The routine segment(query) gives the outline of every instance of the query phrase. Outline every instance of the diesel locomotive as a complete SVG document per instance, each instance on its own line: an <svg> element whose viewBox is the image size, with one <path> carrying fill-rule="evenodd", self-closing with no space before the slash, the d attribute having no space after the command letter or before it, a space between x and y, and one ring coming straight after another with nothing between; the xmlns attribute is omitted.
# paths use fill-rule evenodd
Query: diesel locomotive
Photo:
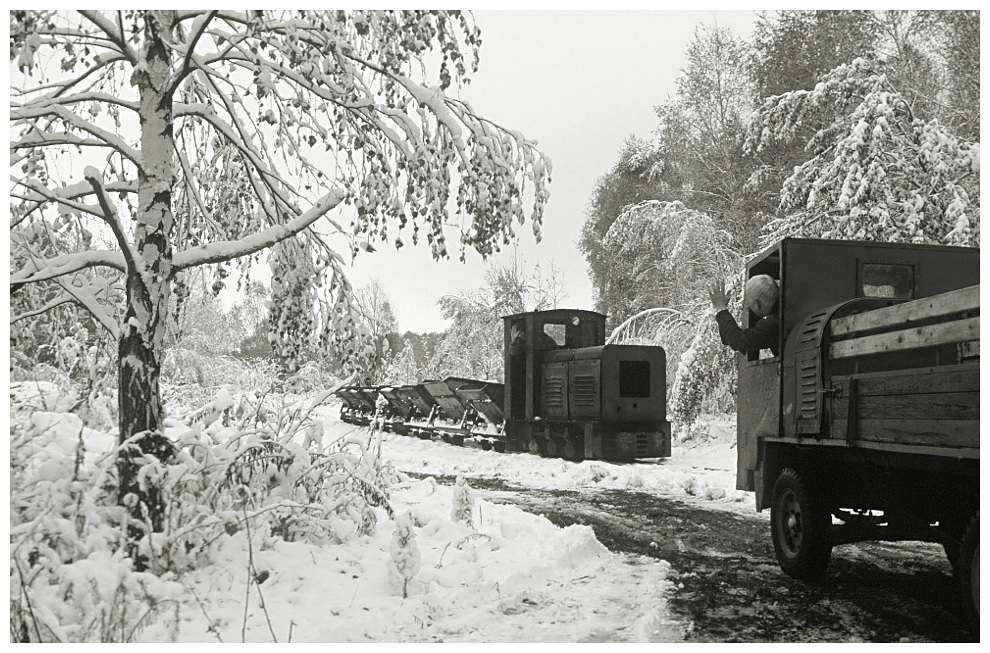
<svg viewBox="0 0 990 653"><path fill-rule="evenodd" d="M671 426L666 416L666 353L660 346L606 344L605 314L575 309L557 309L504 316L504 383L453 377L403 386L345 387L335 392L343 401L341 416L345 422L368 425L378 416L383 429L422 438L439 438L454 444L473 444L498 451L525 452L577 461L588 459L618 461L669 456L671 451Z"/></svg>

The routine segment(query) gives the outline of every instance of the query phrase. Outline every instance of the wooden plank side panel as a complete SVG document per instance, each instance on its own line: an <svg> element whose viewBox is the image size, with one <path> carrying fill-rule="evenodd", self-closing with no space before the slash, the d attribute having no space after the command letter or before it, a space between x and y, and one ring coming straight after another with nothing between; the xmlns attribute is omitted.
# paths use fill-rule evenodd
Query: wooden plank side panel
<svg viewBox="0 0 990 653"><path fill-rule="evenodd" d="M857 375L859 396L890 395L908 395L942 393L979 392L980 388L979 366L975 364L969 364L924 368L906 371L882 372ZM850 376L836 376L831 379L833 384L847 387Z"/></svg>
<svg viewBox="0 0 990 653"><path fill-rule="evenodd" d="M915 420L893 419L859 419L856 442L863 441L882 444L934 447L943 447L947 449L946 455L952 455L953 448L979 448L979 420ZM846 433L847 419L834 419L833 432Z"/></svg>
<svg viewBox="0 0 990 653"><path fill-rule="evenodd" d="M926 420L980 420L979 392L936 393L903 395L865 395L860 381L856 416L861 420L868 418L881 419ZM848 416L849 402L848 395L832 400L833 414L837 416Z"/></svg>
<svg viewBox="0 0 990 653"><path fill-rule="evenodd" d="M859 337L850 340L835 342L830 347L830 357L841 358L939 345L975 340L979 340L979 316L947 323L914 328L879 334Z"/></svg>
<svg viewBox="0 0 990 653"><path fill-rule="evenodd" d="M904 325L934 317L978 309L980 304L980 285L965 288L880 309L836 319L830 325L830 332L833 337L837 337L865 331L900 325Z"/></svg>

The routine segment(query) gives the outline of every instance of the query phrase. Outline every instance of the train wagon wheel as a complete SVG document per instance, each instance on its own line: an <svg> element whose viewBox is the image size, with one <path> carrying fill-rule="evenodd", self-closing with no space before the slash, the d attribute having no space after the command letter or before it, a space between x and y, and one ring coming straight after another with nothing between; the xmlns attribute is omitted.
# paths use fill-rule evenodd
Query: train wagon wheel
<svg viewBox="0 0 990 653"><path fill-rule="evenodd" d="M536 455L542 455L542 451L543 447L541 445L540 439L534 437L529 440L527 447L529 453Z"/></svg>
<svg viewBox="0 0 990 653"><path fill-rule="evenodd" d="M831 557L830 526L830 515L822 498L812 485L793 469L785 468L778 476L772 492L770 522L775 553L782 570L792 577L808 581L820 579L824 574Z"/></svg>
<svg viewBox="0 0 990 653"><path fill-rule="evenodd" d="M961 598L964 615L974 634L979 635L979 591L980 577L979 552L980 538L979 511L972 517L963 537L960 549L958 571L960 583Z"/></svg>
<svg viewBox="0 0 990 653"><path fill-rule="evenodd" d="M501 441L496 441L493 445L494 450L498 453L506 453L506 443Z"/></svg>
<svg viewBox="0 0 990 653"><path fill-rule="evenodd" d="M492 448L492 442L488 440L481 440L481 446L482 450L487 451L491 450Z"/></svg>
<svg viewBox="0 0 990 653"><path fill-rule="evenodd" d="M568 460L575 462L580 462L584 459L583 452L583 446L579 446L578 442L576 442L574 438L567 438L563 448L563 457Z"/></svg>
<svg viewBox="0 0 990 653"><path fill-rule="evenodd" d="M564 449L564 439L557 437L551 437L546 440L546 457L557 458L562 457Z"/></svg>

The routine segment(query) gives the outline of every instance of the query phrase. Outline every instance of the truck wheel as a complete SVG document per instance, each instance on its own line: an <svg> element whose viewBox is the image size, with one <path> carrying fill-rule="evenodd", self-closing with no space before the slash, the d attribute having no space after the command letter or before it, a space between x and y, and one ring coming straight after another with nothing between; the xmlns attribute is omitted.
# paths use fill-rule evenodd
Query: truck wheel
<svg viewBox="0 0 990 653"><path fill-rule="evenodd" d="M829 563L831 554L830 529L830 514L819 493L794 469L786 468L778 475L772 492L770 520L774 547L777 559L783 571L794 578L809 581L818 580L823 576Z"/></svg>
<svg viewBox="0 0 990 653"><path fill-rule="evenodd" d="M942 544L947 558L952 568L953 573L957 572L958 568L960 545L958 541L946 541Z"/></svg>
<svg viewBox="0 0 990 653"><path fill-rule="evenodd" d="M971 519L963 537L960 548L959 567L958 571L963 611L968 623L975 634L979 636L979 592L980 576L979 553L980 536L979 511Z"/></svg>

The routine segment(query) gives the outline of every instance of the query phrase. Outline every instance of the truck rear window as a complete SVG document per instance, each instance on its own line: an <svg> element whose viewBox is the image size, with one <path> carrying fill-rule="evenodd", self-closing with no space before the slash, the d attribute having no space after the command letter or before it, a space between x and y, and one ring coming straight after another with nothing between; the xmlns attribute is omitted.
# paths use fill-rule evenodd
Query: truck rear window
<svg viewBox="0 0 990 653"><path fill-rule="evenodd" d="M882 298L905 299L913 298L914 292L914 266L907 264L875 263L863 263L861 267L861 296Z"/></svg>

